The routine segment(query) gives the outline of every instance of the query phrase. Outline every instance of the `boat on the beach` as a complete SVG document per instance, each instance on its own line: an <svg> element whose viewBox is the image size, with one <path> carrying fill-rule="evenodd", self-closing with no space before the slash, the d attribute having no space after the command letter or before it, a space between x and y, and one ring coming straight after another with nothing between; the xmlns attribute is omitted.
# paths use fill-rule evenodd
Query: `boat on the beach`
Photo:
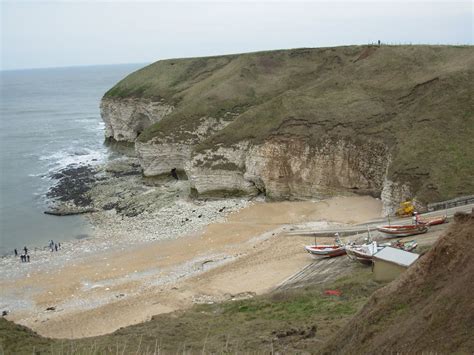
<svg viewBox="0 0 474 355"><path fill-rule="evenodd" d="M391 238L402 237L420 234L426 233L428 230L428 226L424 224L415 224L413 225L397 225L377 226L377 230L385 234L385 238Z"/></svg>
<svg viewBox="0 0 474 355"><path fill-rule="evenodd" d="M304 247L306 252L315 258L325 257L328 258L340 256L346 254L345 245L341 241L338 233L336 233L335 244L330 245L324 244L317 244L315 241L315 245L309 245Z"/></svg>
<svg viewBox="0 0 474 355"><path fill-rule="evenodd" d="M389 243L377 244L376 240L370 243L359 245L346 245L345 249L347 254L350 259L358 261L364 264L369 265L372 263L373 257L376 253L388 246L396 248L407 251L412 251L418 246L415 240L403 242L401 241L396 241Z"/></svg>
<svg viewBox="0 0 474 355"><path fill-rule="evenodd" d="M305 250L312 256L317 258L320 257L328 257L328 258L340 256L346 254L345 246L341 245L308 245L310 246L305 246Z"/></svg>
<svg viewBox="0 0 474 355"><path fill-rule="evenodd" d="M353 260L359 261L359 262L367 265L372 263L373 255L385 247L378 245L376 241L370 243L361 245L346 245L346 252L349 258Z"/></svg>
<svg viewBox="0 0 474 355"><path fill-rule="evenodd" d="M427 218L421 218L419 219L419 223L429 226L443 224L447 222L447 217L446 215L444 216L439 216Z"/></svg>

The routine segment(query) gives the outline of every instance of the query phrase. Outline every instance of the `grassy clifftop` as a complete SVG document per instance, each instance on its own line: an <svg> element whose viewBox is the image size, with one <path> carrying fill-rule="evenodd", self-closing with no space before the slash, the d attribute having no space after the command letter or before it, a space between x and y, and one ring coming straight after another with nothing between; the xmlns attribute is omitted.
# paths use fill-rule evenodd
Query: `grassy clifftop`
<svg viewBox="0 0 474 355"><path fill-rule="evenodd" d="M233 144L244 139L256 144L271 138L296 138L315 145L326 138L343 138L353 140L373 140L385 142L392 152L392 162L388 176L397 181L409 182L425 201L437 200L474 192L474 137L474 69L474 48L470 46L349 46L344 47L272 51L215 57L183 59L159 61L130 75L106 93L105 97L112 98L138 97L154 100L163 99L176 107L173 113L143 132L138 140L145 142L155 137L173 136L175 140L191 139L201 117L212 117L232 121L228 126L199 145L198 150Z"/></svg>

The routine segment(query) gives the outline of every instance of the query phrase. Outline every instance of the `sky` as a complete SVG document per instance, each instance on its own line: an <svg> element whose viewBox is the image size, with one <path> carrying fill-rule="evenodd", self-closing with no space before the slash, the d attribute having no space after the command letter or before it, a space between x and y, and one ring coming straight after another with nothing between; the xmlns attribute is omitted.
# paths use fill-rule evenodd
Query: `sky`
<svg viewBox="0 0 474 355"><path fill-rule="evenodd" d="M149 63L160 59L214 55L276 49L306 47L319 47L370 43L380 40L384 43L405 44L473 44L473 1L393 1L383 0L362 2L353 0L339 1L209 1L80 1L66 0L45 2L41 1L1 0L1 70L122 63Z"/></svg>

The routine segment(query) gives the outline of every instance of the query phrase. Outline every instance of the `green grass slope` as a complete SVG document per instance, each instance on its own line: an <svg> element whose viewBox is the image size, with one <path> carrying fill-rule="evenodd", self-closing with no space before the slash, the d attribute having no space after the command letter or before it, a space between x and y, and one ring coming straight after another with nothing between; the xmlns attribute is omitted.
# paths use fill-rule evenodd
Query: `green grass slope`
<svg viewBox="0 0 474 355"><path fill-rule="evenodd" d="M436 201L474 192L474 99L474 48L470 46L349 46L345 47L284 50L215 57L169 60L157 62L130 75L105 94L107 98L141 97L153 100L162 99L175 105L175 111L163 120L144 131L138 140L145 142L155 137L174 136L173 140L191 139L201 117L214 117L232 121L227 127L200 143L196 150L211 149L217 145L228 146L245 139L257 145L271 138L300 139L314 146L329 138L383 142L390 148L392 155L389 177L396 181L409 183L422 201Z"/></svg>
<svg viewBox="0 0 474 355"><path fill-rule="evenodd" d="M239 300L213 304L197 305L188 310L155 316L151 321L123 328L109 335L73 340L49 339L40 337L28 329L0 318L0 345L6 354L58 353L103 354L207 353L266 352L278 351L294 353L299 352L315 352L326 340L344 326L363 305L374 290L383 285L373 281L370 269L359 265L355 273L323 285L277 292L245 300ZM342 292L342 296L331 296L323 294L325 289L337 289Z"/></svg>

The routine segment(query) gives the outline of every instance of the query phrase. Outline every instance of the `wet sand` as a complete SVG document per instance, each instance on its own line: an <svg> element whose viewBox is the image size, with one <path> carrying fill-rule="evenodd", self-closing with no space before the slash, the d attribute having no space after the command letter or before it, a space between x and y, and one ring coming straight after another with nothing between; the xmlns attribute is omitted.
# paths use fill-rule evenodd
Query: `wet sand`
<svg viewBox="0 0 474 355"><path fill-rule="evenodd" d="M46 254L43 261L33 265L19 265L29 270L8 275L2 274L0 285L2 292L2 308L10 311L8 319L30 327L42 335L57 338L75 338L105 334L125 326L148 320L155 314L186 308L196 303L214 302L268 292L311 261L310 257L303 251L303 246L312 242L312 238L285 235L297 224L309 223L321 229L333 227L335 223L342 224L361 223L379 217L381 213L381 201L368 197L340 197L318 202L290 202L270 203L256 202L245 208L232 213L223 221L209 224L200 231L182 236L176 239L147 242L142 240L135 245L117 243L116 247L100 249L90 252L63 257L61 253L74 253L64 249L57 253ZM52 306L55 310L45 310ZM54 259L52 264L47 258ZM95 243L93 238L88 243Z"/></svg>

